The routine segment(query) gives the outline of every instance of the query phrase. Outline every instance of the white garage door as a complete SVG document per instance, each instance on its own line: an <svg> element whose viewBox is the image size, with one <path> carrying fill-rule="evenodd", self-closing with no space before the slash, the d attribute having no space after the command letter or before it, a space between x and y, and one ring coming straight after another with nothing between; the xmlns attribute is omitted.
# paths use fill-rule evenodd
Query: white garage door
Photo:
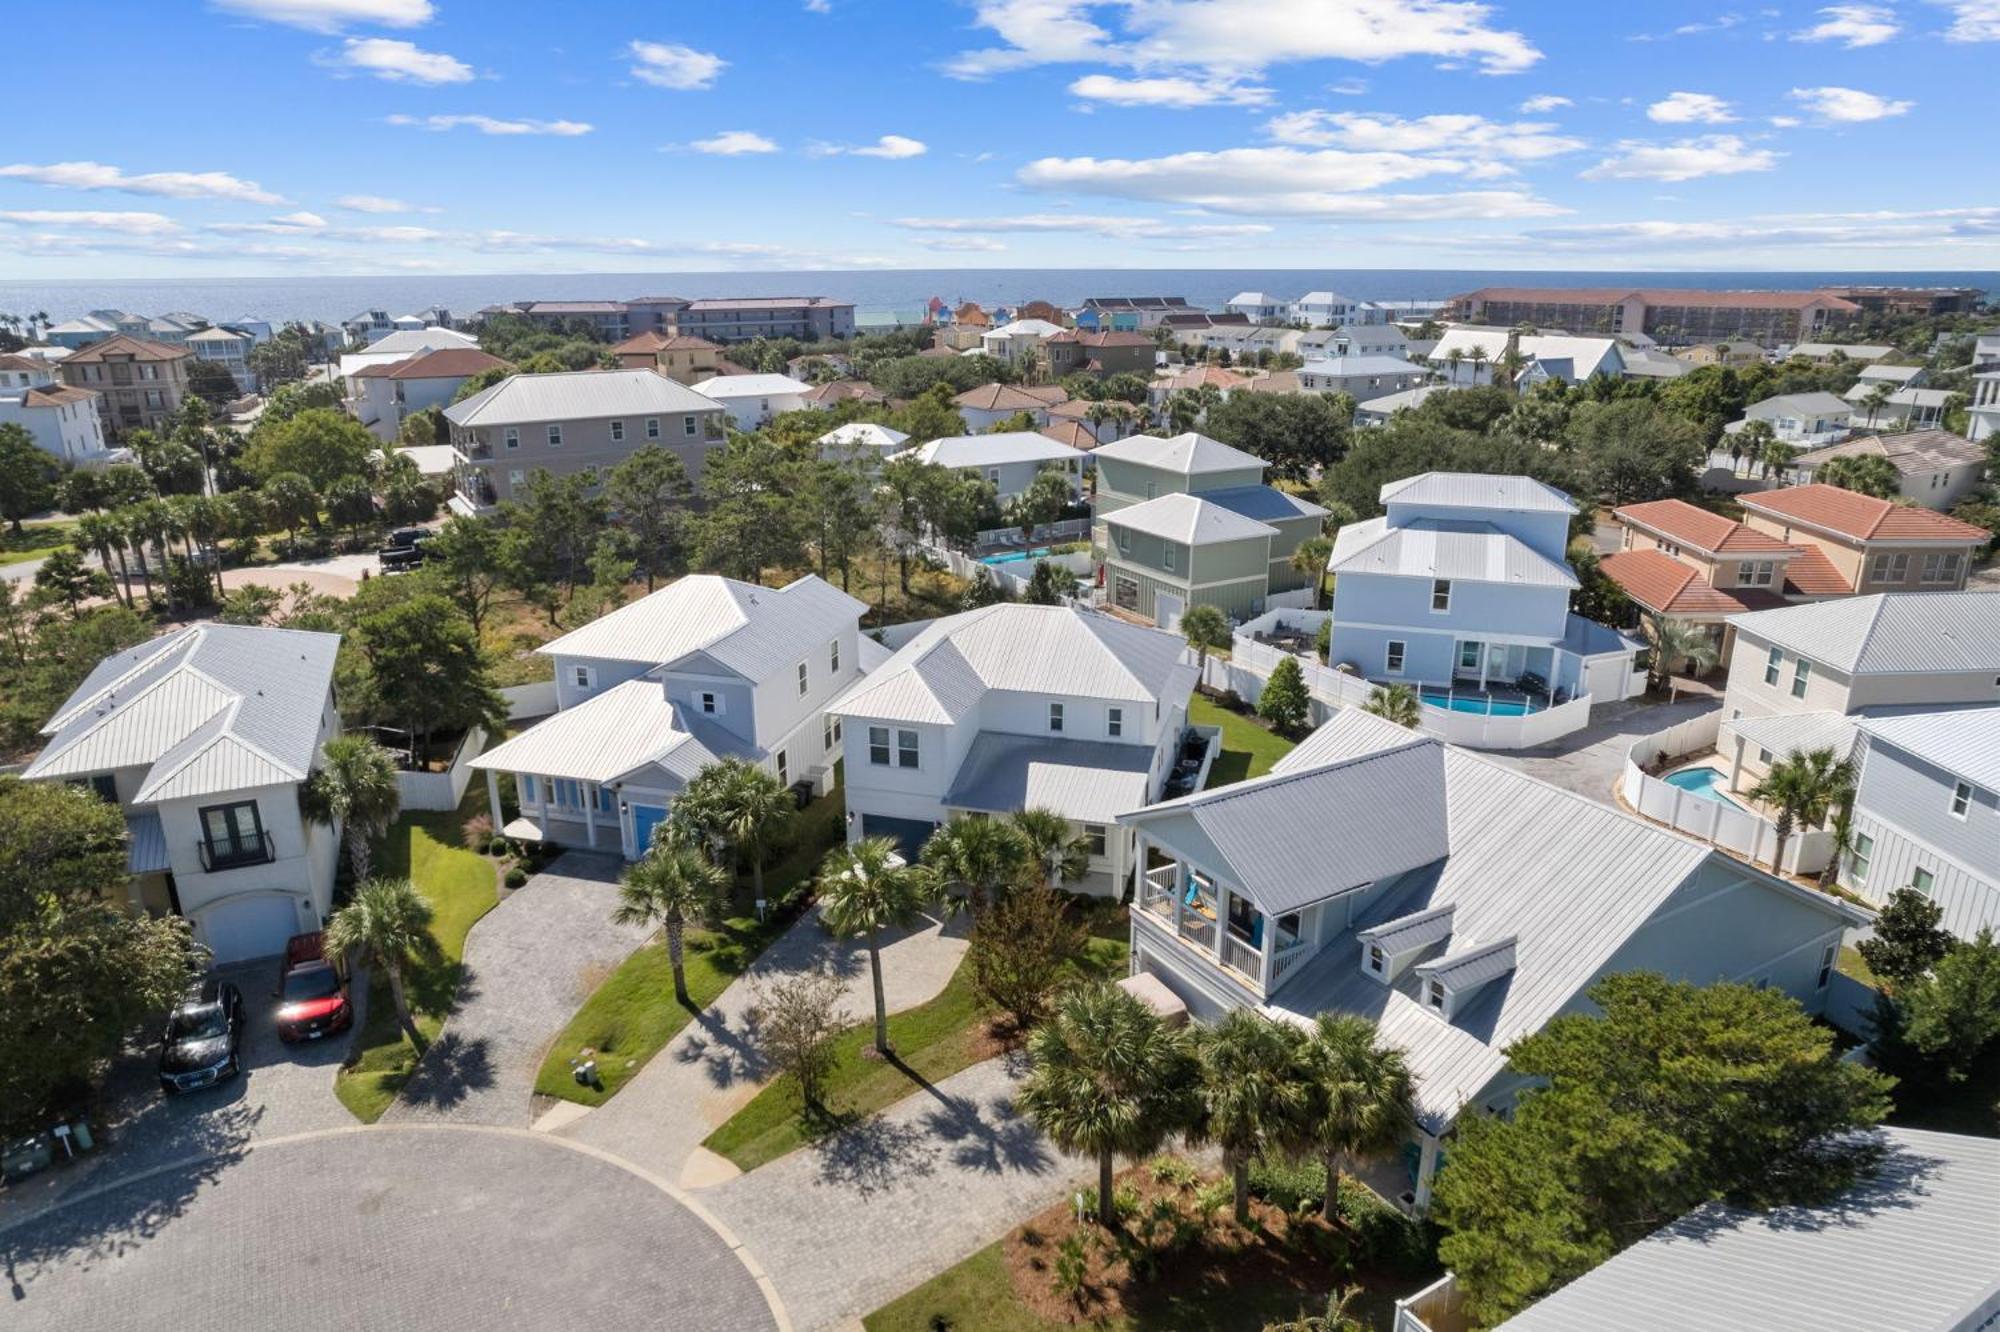
<svg viewBox="0 0 2000 1332"><path fill-rule="evenodd" d="M206 910L200 917L200 937L213 953L216 962L223 963L281 954L289 937L299 932L298 911L293 899L285 896L259 895L224 901Z"/></svg>

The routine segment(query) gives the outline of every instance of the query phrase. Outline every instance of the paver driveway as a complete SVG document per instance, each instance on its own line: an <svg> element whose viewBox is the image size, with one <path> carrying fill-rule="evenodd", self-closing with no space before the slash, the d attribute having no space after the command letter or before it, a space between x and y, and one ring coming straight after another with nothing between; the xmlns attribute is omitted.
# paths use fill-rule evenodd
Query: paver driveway
<svg viewBox="0 0 2000 1332"><path fill-rule="evenodd" d="M647 929L612 924L620 864L614 857L570 852L482 917L468 934L463 958L467 972L458 1007L384 1118L385 1122L440 1121L522 1127L530 1122L533 1084L545 1050L596 985L647 937Z"/></svg>
<svg viewBox="0 0 2000 1332"><path fill-rule="evenodd" d="M724 1235L654 1182L600 1156L524 1131L416 1126L355 1128L261 1144L223 1171L165 1171L97 1192L36 1221L0 1230L0 1272L12 1280L5 1324L12 1332L150 1332L154 1329L398 1329L409 1332L528 1328L658 1328L684 1332L754 1332L781 1327L752 1269Z"/></svg>

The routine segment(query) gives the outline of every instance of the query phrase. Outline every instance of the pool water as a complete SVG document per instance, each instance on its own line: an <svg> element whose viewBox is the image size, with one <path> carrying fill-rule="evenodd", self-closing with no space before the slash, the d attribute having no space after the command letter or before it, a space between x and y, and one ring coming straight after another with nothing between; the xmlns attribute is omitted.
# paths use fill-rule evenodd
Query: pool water
<svg viewBox="0 0 2000 1332"><path fill-rule="evenodd" d="M1444 690L1424 689L1419 696L1426 705L1457 712L1501 716L1520 716L1542 710L1541 705L1530 701L1497 699L1477 694L1454 694Z"/></svg>
<svg viewBox="0 0 2000 1332"><path fill-rule="evenodd" d="M982 557L981 564L996 565L1025 561L1045 557L1050 554L1050 549L1045 547L1026 551L1010 551Z"/></svg>
<svg viewBox="0 0 2000 1332"><path fill-rule="evenodd" d="M1666 775L1663 780L1668 784L1702 798L1742 809L1740 804L1725 793L1724 784L1727 778L1719 769L1707 766L1695 766L1681 769Z"/></svg>

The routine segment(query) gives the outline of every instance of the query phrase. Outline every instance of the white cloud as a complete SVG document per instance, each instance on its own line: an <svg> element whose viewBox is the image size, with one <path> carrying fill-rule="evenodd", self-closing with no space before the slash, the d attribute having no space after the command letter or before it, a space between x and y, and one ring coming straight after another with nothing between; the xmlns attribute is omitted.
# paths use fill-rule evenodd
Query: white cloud
<svg viewBox="0 0 2000 1332"><path fill-rule="evenodd" d="M711 155L731 156L776 153L779 149L776 143L763 135L747 130L722 131L709 138L690 142L687 146L694 151Z"/></svg>
<svg viewBox="0 0 2000 1332"><path fill-rule="evenodd" d="M1007 251L1008 247L1003 243L990 237L971 235L939 235L920 239L915 243L928 250L952 252L994 253Z"/></svg>
<svg viewBox="0 0 2000 1332"><path fill-rule="evenodd" d="M1953 22L1945 34L1948 41L1969 43L2000 41L2000 0L1940 0L1953 13Z"/></svg>
<svg viewBox="0 0 2000 1332"><path fill-rule="evenodd" d="M438 212L437 208L412 204L396 198L364 194L343 195L335 201L338 207L350 211L374 214L389 214L423 212Z"/></svg>
<svg viewBox="0 0 2000 1332"><path fill-rule="evenodd" d="M1312 110L1280 115L1266 123L1266 132L1280 143L1311 147L1340 147L1367 151L1475 153L1524 160L1542 159L1586 147L1585 140L1551 133L1555 126L1544 122L1496 122L1475 114L1438 114L1407 119L1380 113L1355 113Z"/></svg>
<svg viewBox="0 0 2000 1332"><path fill-rule="evenodd" d="M1038 233L1091 234L1120 239L1225 239L1262 235L1274 230L1270 225L1253 223L1169 223L1150 218L1051 213L1047 214L1020 214L997 217L906 217L894 219L895 225L909 230L949 234L984 233Z"/></svg>
<svg viewBox="0 0 2000 1332"><path fill-rule="evenodd" d="M1409 56L1477 64L1484 73L1516 73L1541 60L1541 53L1519 32L1491 27L1492 6L1472 0L1149 0L1110 7L1093 0L979 0L975 23L996 33L1005 45L963 53L946 66L946 73L971 79L1045 64L1094 63L1160 72L1204 71L1212 78L1241 78L1282 63L1335 59L1376 63ZM1108 9L1123 20L1116 33L1098 22Z"/></svg>
<svg viewBox="0 0 2000 1332"><path fill-rule="evenodd" d="M24 179L54 187L84 191L110 191L178 198L208 198L267 204L284 203L283 198L253 183L222 172L157 172L128 175L119 168L87 160L40 165L16 164L0 167L0 177Z"/></svg>
<svg viewBox="0 0 2000 1332"><path fill-rule="evenodd" d="M319 228L327 225L325 218L309 211L302 210L278 216L272 219L275 223L300 228Z"/></svg>
<svg viewBox="0 0 2000 1332"><path fill-rule="evenodd" d="M387 123L400 126L419 127L438 132L461 128L471 128L488 135L511 136L540 136L574 137L590 133L594 127L588 123L564 120L500 119L483 115L469 114L414 116L403 114L393 114L385 118Z"/></svg>
<svg viewBox="0 0 2000 1332"><path fill-rule="evenodd" d="M1328 91L1341 96L1362 96L1368 91L1369 85L1367 80L1359 78L1350 78L1340 80L1328 85Z"/></svg>
<svg viewBox="0 0 2000 1332"><path fill-rule="evenodd" d="M1702 123L1713 124L1728 123L1736 120L1727 101L1711 94L1677 91L1665 98L1650 105L1647 110L1648 118L1658 123L1677 124Z"/></svg>
<svg viewBox="0 0 2000 1332"><path fill-rule="evenodd" d="M1268 88L1238 84L1232 81L1199 79L1183 77L1148 77L1124 78L1103 74L1091 74L1078 79L1069 85L1069 93L1090 100L1124 106L1143 106L1181 109L1213 105L1261 106L1270 104L1273 95Z"/></svg>
<svg viewBox="0 0 2000 1332"><path fill-rule="evenodd" d="M1820 8L1821 21L1813 26L1793 34L1793 40L1808 42L1837 41L1849 49L1868 47L1887 42L1902 30L1895 12L1889 7L1870 4L1843 4Z"/></svg>
<svg viewBox="0 0 2000 1332"><path fill-rule="evenodd" d="M334 68L357 70L383 80L433 86L469 82L475 77L472 67L447 54L425 51L408 41L373 37L369 38L347 38L339 55L323 62Z"/></svg>
<svg viewBox="0 0 2000 1332"><path fill-rule="evenodd" d="M226 12L323 33L336 33L353 23L392 28L411 28L427 24L436 14L431 0L211 0L215 7Z"/></svg>
<svg viewBox="0 0 2000 1332"><path fill-rule="evenodd" d="M1752 145L1737 135L1711 135L1665 143L1625 140L1616 145L1615 154L1581 174L1588 179L1640 179L1676 182L1711 176L1770 170L1777 164L1779 153Z"/></svg>
<svg viewBox="0 0 2000 1332"><path fill-rule="evenodd" d="M629 68L633 76L653 86L675 90L704 90L711 87L729 62L712 53L703 52L685 45L635 40L628 45L628 53L637 62Z"/></svg>
<svg viewBox="0 0 2000 1332"><path fill-rule="evenodd" d="M24 226L72 227L137 236L158 236L180 231L180 224L158 212L131 211L44 210L0 210L0 220Z"/></svg>
<svg viewBox="0 0 2000 1332"><path fill-rule="evenodd" d="M209 231L224 234L260 234L297 237L317 232L328 226L326 220L317 214L306 211L299 211L270 218L263 222L241 223L216 223L206 227Z"/></svg>
<svg viewBox="0 0 2000 1332"><path fill-rule="evenodd" d="M1828 86L1815 88L1794 88L1787 95L1805 110L1825 121L1840 123L1863 123L1903 115L1915 105L1913 101L1888 99L1872 93L1848 88Z"/></svg>
<svg viewBox="0 0 2000 1332"><path fill-rule="evenodd" d="M1799 117L1785 115L1774 115L1768 118L1768 123L1777 128L1796 128L1804 123Z"/></svg>
<svg viewBox="0 0 2000 1332"><path fill-rule="evenodd" d="M1519 106L1518 110L1525 114L1539 114L1574 106L1574 101L1568 97L1550 94L1542 94L1527 98Z"/></svg>
<svg viewBox="0 0 2000 1332"><path fill-rule="evenodd" d="M1745 249L1793 250L1799 247L1860 249L1988 247L2000 241L2000 207L1916 211L1882 211L1863 213L1792 214L1706 221L1676 219L1566 225L1527 229L1511 237L1477 237L1476 245L1504 245L1583 252L1643 249L1665 252L1683 251L1707 256L1720 244Z"/></svg>
<svg viewBox="0 0 2000 1332"><path fill-rule="evenodd" d="M928 146L923 142L903 135L886 134L879 137L876 144L849 149L852 155L896 160L921 156L928 152Z"/></svg>

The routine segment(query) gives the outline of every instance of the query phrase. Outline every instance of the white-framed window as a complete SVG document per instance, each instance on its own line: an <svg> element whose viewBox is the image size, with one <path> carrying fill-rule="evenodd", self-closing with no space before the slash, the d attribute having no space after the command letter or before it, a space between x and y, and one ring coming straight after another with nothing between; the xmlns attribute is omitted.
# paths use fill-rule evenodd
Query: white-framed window
<svg viewBox="0 0 2000 1332"><path fill-rule="evenodd" d="M869 745L869 762L875 766L889 766L891 762L890 733L889 728L871 726L868 731Z"/></svg>
<svg viewBox="0 0 2000 1332"><path fill-rule="evenodd" d="M1448 991L1442 981L1432 978L1427 981L1425 993L1426 1002L1430 1008L1442 1013L1447 1009Z"/></svg>
<svg viewBox="0 0 2000 1332"><path fill-rule="evenodd" d="M1870 581L1900 583L1906 581L1909 561L1908 553L1876 554L1870 561Z"/></svg>
<svg viewBox="0 0 2000 1332"><path fill-rule="evenodd" d="M509 469L508 478L510 487L517 489L525 484L525 471L521 469Z"/></svg>
<svg viewBox="0 0 2000 1332"><path fill-rule="evenodd" d="M790 786L788 755L782 748L776 755L776 773L779 783L783 786Z"/></svg>
<svg viewBox="0 0 2000 1332"><path fill-rule="evenodd" d="M1108 842L1108 830L1104 825L1086 824L1083 828L1090 856L1102 859L1107 854Z"/></svg>
<svg viewBox="0 0 2000 1332"><path fill-rule="evenodd" d="M1475 670L1479 669L1482 644L1477 641L1467 641L1460 644L1458 659L1459 668L1463 670Z"/></svg>
<svg viewBox="0 0 2000 1332"><path fill-rule="evenodd" d="M1060 702L1051 702L1048 706L1048 729L1052 732L1058 733L1064 730L1064 704Z"/></svg>
<svg viewBox="0 0 2000 1332"><path fill-rule="evenodd" d="M504 447L509 450L519 449L519 429L515 427L506 427L504 433Z"/></svg>
<svg viewBox="0 0 2000 1332"><path fill-rule="evenodd" d="M1830 943L1823 947L1815 986L1815 990L1824 990L1829 983L1837 955L1838 944Z"/></svg>
<svg viewBox="0 0 2000 1332"><path fill-rule="evenodd" d="M1129 529L1117 526L1114 530L1115 541L1118 552L1121 556L1129 557L1131 552L1131 534Z"/></svg>
<svg viewBox="0 0 2000 1332"><path fill-rule="evenodd" d="M832 714L824 714L823 719L823 749L827 752L833 752L841 742L841 731L839 718Z"/></svg>
<svg viewBox="0 0 2000 1332"><path fill-rule="evenodd" d="M1739 585L1754 587L1770 587L1775 580L1776 562L1769 560L1742 562L1739 566Z"/></svg>
<svg viewBox="0 0 2000 1332"><path fill-rule="evenodd" d="M1402 640L1387 640L1385 656L1385 671L1390 674L1401 674L1404 669L1406 654L1406 643Z"/></svg>
<svg viewBox="0 0 2000 1332"><path fill-rule="evenodd" d="M1769 649L1764 675L1764 681L1766 685L1777 686L1780 677L1783 658L1782 648L1773 647Z"/></svg>
<svg viewBox="0 0 2000 1332"><path fill-rule="evenodd" d="M658 439L661 434L661 423L659 418L646 418L645 433L647 439Z"/></svg>
<svg viewBox="0 0 2000 1332"><path fill-rule="evenodd" d="M554 448L561 447L563 443L562 428L559 423L552 423L547 426L547 439L549 447Z"/></svg>
<svg viewBox="0 0 2000 1332"><path fill-rule="evenodd" d="M809 692L809 668L807 662L801 660L796 669L798 695L803 696Z"/></svg>
<svg viewBox="0 0 2000 1332"><path fill-rule="evenodd" d="M840 670L840 646L839 639L829 641L829 670L831 674L837 675Z"/></svg>
<svg viewBox="0 0 2000 1332"><path fill-rule="evenodd" d="M622 442L625 437L625 424L623 420L614 419L609 422L610 432L610 439L614 442Z"/></svg>
<svg viewBox="0 0 2000 1332"><path fill-rule="evenodd" d="M1811 662L1803 657L1794 660L1794 668L1790 688L1791 697L1803 699L1806 695L1810 678Z"/></svg>
<svg viewBox="0 0 2000 1332"><path fill-rule="evenodd" d="M1935 878L1934 872L1926 867L1918 866L1913 870L1911 884L1912 889L1922 895L1928 897L1932 896L1934 890Z"/></svg>
<svg viewBox="0 0 2000 1332"><path fill-rule="evenodd" d="M1663 539L1659 539L1657 544L1659 549L1664 553L1670 556L1677 557L1681 553L1681 549L1676 543Z"/></svg>
<svg viewBox="0 0 2000 1332"><path fill-rule="evenodd" d="M702 691L697 694L697 700L700 711L707 715L720 715L723 710L723 702L721 696L713 691Z"/></svg>
<svg viewBox="0 0 2000 1332"><path fill-rule="evenodd" d="M1864 884L1867 878L1875 845L1873 837L1865 833L1856 833L1849 854L1849 875L1852 882L1857 885Z"/></svg>
<svg viewBox="0 0 2000 1332"><path fill-rule="evenodd" d="M1967 817L1972 798L1973 788L1968 782L1959 781L1954 784L1950 807L1950 811L1953 817L1963 820Z"/></svg>
<svg viewBox="0 0 2000 1332"><path fill-rule="evenodd" d="M697 435L698 431L697 416L689 415L683 417L684 436L693 437Z"/></svg>
<svg viewBox="0 0 2000 1332"><path fill-rule="evenodd" d="M897 757L898 767L914 769L920 767L919 733L913 730L897 730Z"/></svg>
<svg viewBox="0 0 2000 1332"><path fill-rule="evenodd" d="M1162 543L1162 566L1165 571L1171 573L1176 572L1177 553L1176 548L1172 543Z"/></svg>
<svg viewBox="0 0 2000 1332"><path fill-rule="evenodd" d="M988 468L986 474L987 480L997 486L1000 480L1000 470L997 468Z"/></svg>
<svg viewBox="0 0 2000 1332"><path fill-rule="evenodd" d="M1110 707L1107 711L1107 736L1114 738L1122 737L1123 731L1123 709L1119 707Z"/></svg>
<svg viewBox="0 0 2000 1332"><path fill-rule="evenodd" d="M1954 583L1958 581L1962 557L1958 552L1928 554L1924 558L1920 577L1924 584Z"/></svg>
<svg viewBox="0 0 2000 1332"><path fill-rule="evenodd" d="M1447 579L1434 579L1431 597L1431 610L1438 613L1449 612L1451 597L1451 581Z"/></svg>
<svg viewBox="0 0 2000 1332"><path fill-rule="evenodd" d="M1758 751L1758 761L1763 764L1768 765L1773 761L1773 754L1768 748L1760 747Z"/></svg>
<svg viewBox="0 0 2000 1332"><path fill-rule="evenodd" d="M592 688L594 684L594 674L592 668L586 665L575 665L573 669L573 682L576 687L582 689Z"/></svg>
<svg viewBox="0 0 2000 1332"><path fill-rule="evenodd" d="M1386 970L1386 955L1378 944L1370 943L1367 947L1365 962L1365 966L1368 971L1378 976L1385 974Z"/></svg>
<svg viewBox="0 0 2000 1332"><path fill-rule="evenodd" d="M531 802L540 803L537 796L536 779L533 775L522 774L519 778L520 799L524 802Z"/></svg>

